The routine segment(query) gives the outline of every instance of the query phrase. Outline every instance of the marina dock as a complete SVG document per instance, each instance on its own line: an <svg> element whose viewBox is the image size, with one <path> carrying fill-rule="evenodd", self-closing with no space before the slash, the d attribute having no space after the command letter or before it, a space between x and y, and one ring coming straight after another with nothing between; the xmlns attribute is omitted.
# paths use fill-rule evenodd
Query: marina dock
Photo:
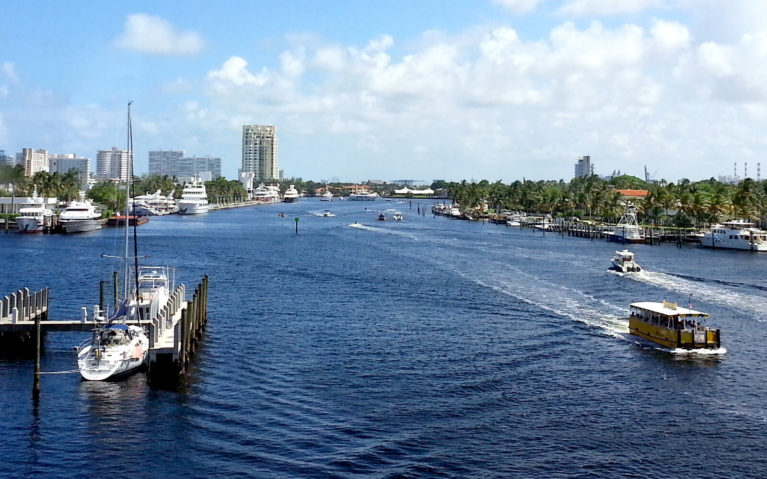
<svg viewBox="0 0 767 479"><path fill-rule="evenodd" d="M171 381L183 376L202 336L207 320L207 303L208 277L205 276L195 290L191 300L185 300L186 289L184 285L179 285L171 295L167 302L151 320L136 321L131 324L147 326L150 342L148 373L150 381ZM85 307L81 320L48 320L48 302L49 294L48 287L32 294L27 287L4 297L0 303L0 352L19 353L34 353L36 348L35 333L38 322L42 336L50 332L78 332L91 333L99 324L93 319L99 314L99 305L94 306L93 314L89 316Z"/></svg>

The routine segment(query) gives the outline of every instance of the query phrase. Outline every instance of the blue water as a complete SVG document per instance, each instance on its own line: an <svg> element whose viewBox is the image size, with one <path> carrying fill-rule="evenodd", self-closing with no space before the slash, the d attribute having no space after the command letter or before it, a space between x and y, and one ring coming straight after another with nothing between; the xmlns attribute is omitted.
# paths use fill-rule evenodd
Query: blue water
<svg viewBox="0 0 767 479"><path fill-rule="evenodd" d="M217 211L201 217L157 217L139 228L141 251L147 263L177 267L177 280L192 287L209 274L209 321L202 346L183 385L176 390L149 388L143 372L115 384L82 382L77 374L43 375L39 404L32 402L32 360L0 358L1 477L766 477L767 372L764 366L767 322L767 255L673 246L632 246L645 273L624 276L606 271L616 244L416 214L431 202L351 202L304 200L298 203ZM0 234L3 263L0 294L23 288L51 287L51 319L75 319L98 301L98 281L110 279L114 265L100 253L120 254L121 232L109 229L80 236ZM674 354L641 344L627 334L628 303L668 299L711 313L709 323L721 328L724 351L714 354ZM42 371L72 371L76 362L72 347L82 339L79 333L55 333L48 335ZM397 208L406 216L403 222L376 222L377 209ZM338 216L326 218L316 215L327 206Z"/></svg>

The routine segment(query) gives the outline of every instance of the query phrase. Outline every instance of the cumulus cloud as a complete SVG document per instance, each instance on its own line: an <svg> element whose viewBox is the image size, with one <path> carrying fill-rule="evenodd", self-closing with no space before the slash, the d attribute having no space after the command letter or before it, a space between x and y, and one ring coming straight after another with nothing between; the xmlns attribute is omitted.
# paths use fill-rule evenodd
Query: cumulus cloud
<svg viewBox="0 0 767 479"><path fill-rule="evenodd" d="M121 48L145 53L163 55L192 55L198 53L204 46L204 42L201 36L194 32L177 31L171 23L161 17L144 14L130 14L125 21L123 31L116 41L116 45Z"/></svg>
<svg viewBox="0 0 767 479"><path fill-rule="evenodd" d="M562 15L573 16L607 16L638 13L642 11L664 7L669 1L667 0L568 0L559 8L558 13Z"/></svg>
<svg viewBox="0 0 767 479"><path fill-rule="evenodd" d="M494 3L513 13L518 14L522 14L530 12L535 10L539 4L546 0L493 0L493 4Z"/></svg>

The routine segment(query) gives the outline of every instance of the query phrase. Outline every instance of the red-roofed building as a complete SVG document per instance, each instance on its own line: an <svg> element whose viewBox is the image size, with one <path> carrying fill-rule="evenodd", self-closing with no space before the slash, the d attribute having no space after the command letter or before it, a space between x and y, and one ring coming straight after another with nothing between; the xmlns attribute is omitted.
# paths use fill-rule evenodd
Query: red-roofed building
<svg viewBox="0 0 767 479"><path fill-rule="evenodd" d="M649 191L645 190L629 189L615 189L621 195L621 199L628 200L645 199L649 195Z"/></svg>

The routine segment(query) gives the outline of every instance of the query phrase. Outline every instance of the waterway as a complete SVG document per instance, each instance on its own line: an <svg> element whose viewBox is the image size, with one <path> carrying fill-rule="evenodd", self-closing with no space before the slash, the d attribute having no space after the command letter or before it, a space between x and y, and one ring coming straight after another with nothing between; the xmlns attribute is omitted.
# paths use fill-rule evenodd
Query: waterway
<svg viewBox="0 0 767 479"><path fill-rule="evenodd" d="M32 360L0 356L1 477L669 477L767 477L767 370L764 366L767 323L767 255L668 245L631 247L645 272L624 276L607 270L616 244L420 214L432 202L324 202L306 199L296 203L216 211L200 217L161 216L138 228L139 254L148 256L144 263L176 266L176 281L195 286L205 273L210 277L208 328L185 383L176 389L150 388L143 373L112 383L83 382L77 374L43 375L39 402L32 401ZM3 234L0 238L3 265L0 294L22 288L51 288L51 319L74 319L98 302L99 280L109 280L115 265L101 253L121 255L121 231L109 229L73 236ZM637 342L627 331L628 303L666 299L710 313L709 324L721 327L724 351L713 354L674 354ZM74 333L48 334L42 371L70 371L77 367L73 348L83 337ZM377 221L378 210L400 209L404 221ZM328 207L336 216L319 216Z"/></svg>

